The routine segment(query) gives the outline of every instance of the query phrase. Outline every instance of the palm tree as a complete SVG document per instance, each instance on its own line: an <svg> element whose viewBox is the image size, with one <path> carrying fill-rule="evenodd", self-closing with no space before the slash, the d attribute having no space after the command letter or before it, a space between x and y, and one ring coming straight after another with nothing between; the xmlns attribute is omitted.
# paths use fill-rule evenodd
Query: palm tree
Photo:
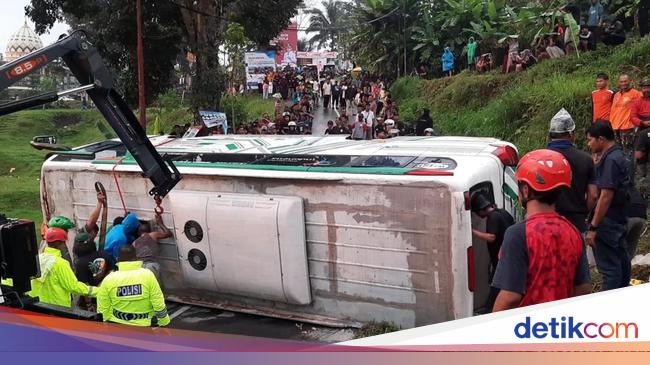
<svg viewBox="0 0 650 365"><path fill-rule="evenodd" d="M346 23L349 19L349 13L350 5L348 2L339 0L323 0L321 4L322 8L310 8L305 13L310 15L309 20L310 24L306 31L315 33L308 41L312 47L316 48L329 47L330 50L335 50L340 44L341 35L346 32Z"/></svg>

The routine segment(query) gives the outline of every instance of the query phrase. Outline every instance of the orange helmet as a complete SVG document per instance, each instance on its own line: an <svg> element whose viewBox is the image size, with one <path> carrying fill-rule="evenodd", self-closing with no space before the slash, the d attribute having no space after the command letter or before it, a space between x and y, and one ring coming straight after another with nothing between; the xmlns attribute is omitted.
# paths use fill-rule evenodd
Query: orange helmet
<svg viewBox="0 0 650 365"><path fill-rule="evenodd" d="M49 243L57 242L61 241L63 242L67 241L67 233L64 229L58 228L49 228L46 233L45 236L45 240Z"/></svg>
<svg viewBox="0 0 650 365"><path fill-rule="evenodd" d="M562 186L571 187L572 174L570 165L563 155L558 152L546 149L542 149L533 151L527 154L520 160L515 176L516 180L525 182L534 190L540 192L546 192Z"/></svg>

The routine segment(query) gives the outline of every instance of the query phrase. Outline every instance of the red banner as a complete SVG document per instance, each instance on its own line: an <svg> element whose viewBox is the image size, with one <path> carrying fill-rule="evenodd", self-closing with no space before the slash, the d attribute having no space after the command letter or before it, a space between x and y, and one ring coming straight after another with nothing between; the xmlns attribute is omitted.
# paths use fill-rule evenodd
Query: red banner
<svg viewBox="0 0 650 365"><path fill-rule="evenodd" d="M275 38L271 41L271 45L277 45L276 64L284 66L289 65L297 65L298 37L298 27L296 23L292 23Z"/></svg>

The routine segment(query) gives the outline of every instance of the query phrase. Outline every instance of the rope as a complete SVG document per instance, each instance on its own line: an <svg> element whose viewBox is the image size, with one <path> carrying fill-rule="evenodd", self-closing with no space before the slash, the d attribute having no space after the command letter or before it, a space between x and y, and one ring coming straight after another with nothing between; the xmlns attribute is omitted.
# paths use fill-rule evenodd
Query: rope
<svg viewBox="0 0 650 365"><path fill-rule="evenodd" d="M124 156L115 163L112 169L112 175L114 179L119 197L120 197L121 202L125 215L125 217L128 212L120 186L116 171L117 166L122 163L126 156ZM164 209L162 206L162 199L155 195L154 199L156 206L154 210L155 214L160 216L164 213ZM175 139L169 139L166 141L158 144L153 147L158 147L171 142Z"/></svg>
<svg viewBox="0 0 650 365"><path fill-rule="evenodd" d="M124 159L124 157L119 160L115 164L112 169L112 175L116 184L117 190L124 210L125 216L126 216L128 212L124 199L119 183L115 169Z"/></svg>

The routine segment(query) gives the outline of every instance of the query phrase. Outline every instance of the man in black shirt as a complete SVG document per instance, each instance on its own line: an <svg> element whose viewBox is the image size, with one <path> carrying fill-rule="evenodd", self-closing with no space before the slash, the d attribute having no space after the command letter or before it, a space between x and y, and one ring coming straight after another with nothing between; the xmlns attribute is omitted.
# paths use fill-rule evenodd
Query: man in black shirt
<svg viewBox="0 0 650 365"><path fill-rule="evenodd" d="M614 139L614 132L609 121L597 121L589 127L587 134L588 144L592 152L601 155L596 167L597 186L599 190L599 195L594 212L589 225L585 241L594 248L594 255L598 269L603 277L603 291L624 287L629 285L631 274L630 260L627 253L626 235L627 231L627 210L629 191L631 184L630 174L631 170L630 163L626 158L620 146L617 145Z"/></svg>
<svg viewBox="0 0 650 365"><path fill-rule="evenodd" d="M633 186L630 190L630 200L627 209L627 216L628 220L626 238L628 256L631 260L635 256L639 240L642 233L645 228L647 219L647 205L646 201L639 191Z"/></svg>
<svg viewBox="0 0 650 365"><path fill-rule="evenodd" d="M498 263L499 256L499 252L501 248L506 230L515 223L513 218L506 210L497 208L494 204L490 202L484 194L480 192L473 194L471 201L472 211L480 217L486 219L485 232L474 229L472 232L474 236L486 242L490 258L490 270L488 281L490 284ZM486 310L491 311L498 293L497 289L491 287Z"/></svg>
<svg viewBox="0 0 650 365"><path fill-rule="evenodd" d="M588 214L594 207L598 193L593 161L590 155L574 147L576 125L570 114L563 108L553 117L550 123L549 134L551 141L547 144L548 149L561 153L569 163L572 171L571 189L562 189L556 205L556 212L568 220L583 234L587 229L586 219Z"/></svg>
<svg viewBox="0 0 650 365"><path fill-rule="evenodd" d="M85 232L80 232L76 234L73 251L75 257L74 264L74 271L76 276L79 281L92 286L99 286L104 277L108 272L108 267L112 257L105 251L98 252L95 242L89 234ZM81 297L79 303L80 307L86 309L90 310L94 308L93 300L88 297ZM93 262L98 259L103 260L104 264L100 273L94 273L91 267Z"/></svg>

